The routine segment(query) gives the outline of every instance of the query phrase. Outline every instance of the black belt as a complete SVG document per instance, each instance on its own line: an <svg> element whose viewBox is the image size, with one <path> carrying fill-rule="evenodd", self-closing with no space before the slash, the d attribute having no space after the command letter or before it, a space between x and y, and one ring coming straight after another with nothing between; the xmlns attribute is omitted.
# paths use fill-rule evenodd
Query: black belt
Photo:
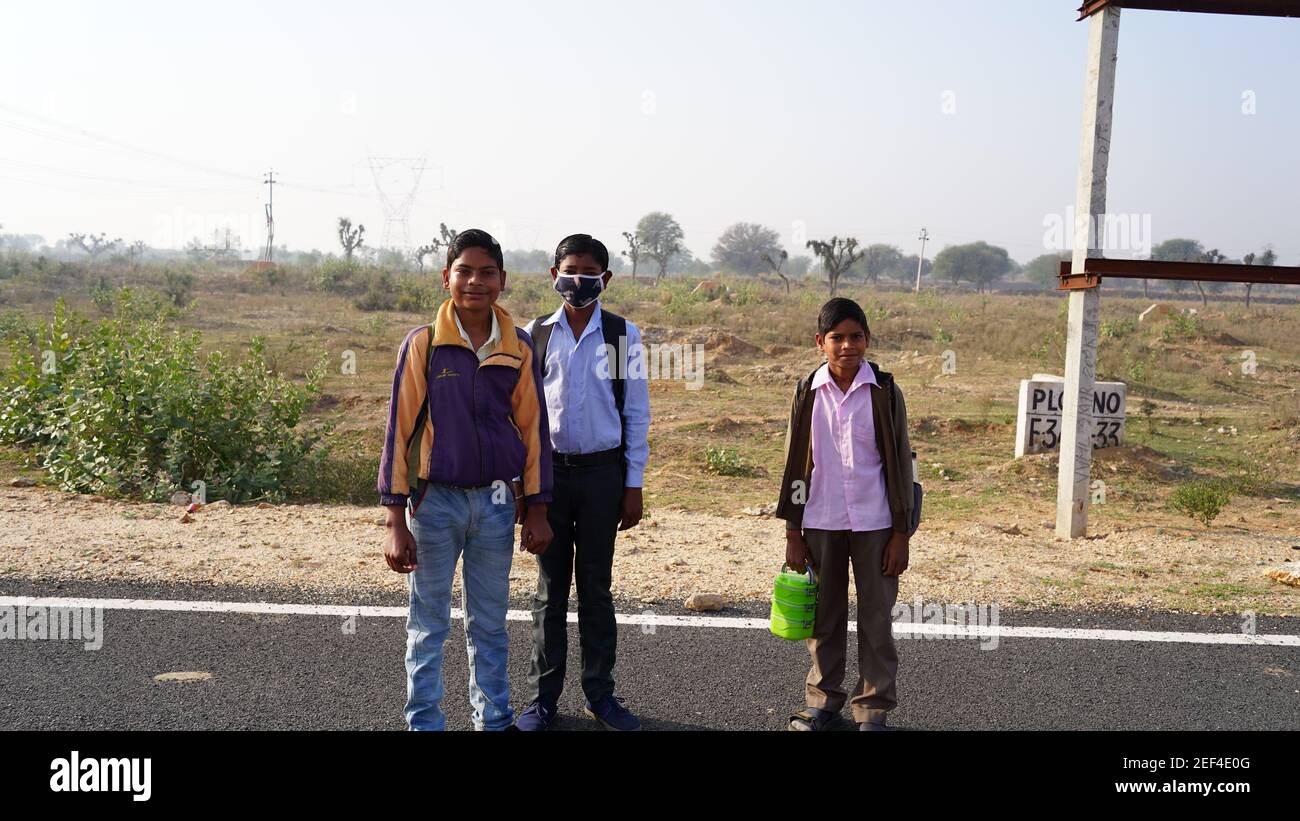
<svg viewBox="0 0 1300 821"><path fill-rule="evenodd" d="M557 452L553 452L552 459L553 466L568 467L578 467L593 466L613 463L617 463L621 460L622 450L620 446L608 450L585 454L569 454Z"/></svg>

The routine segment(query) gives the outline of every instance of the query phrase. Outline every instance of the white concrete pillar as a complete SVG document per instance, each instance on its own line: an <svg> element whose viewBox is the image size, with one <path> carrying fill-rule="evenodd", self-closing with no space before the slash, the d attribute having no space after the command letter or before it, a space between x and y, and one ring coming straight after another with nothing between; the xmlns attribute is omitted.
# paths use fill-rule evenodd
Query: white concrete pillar
<svg viewBox="0 0 1300 821"><path fill-rule="evenodd" d="M1057 505L1056 530L1057 538L1074 538L1086 535L1093 425L1091 405L1095 379L1099 318L1099 288L1070 291L1069 303ZM1089 17L1089 44L1085 86L1082 137L1076 198L1072 272L1084 273L1088 255L1100 256L1104 243L1107 169L1109 156L1120 15L1120 8L1109 5Z"/></svg>

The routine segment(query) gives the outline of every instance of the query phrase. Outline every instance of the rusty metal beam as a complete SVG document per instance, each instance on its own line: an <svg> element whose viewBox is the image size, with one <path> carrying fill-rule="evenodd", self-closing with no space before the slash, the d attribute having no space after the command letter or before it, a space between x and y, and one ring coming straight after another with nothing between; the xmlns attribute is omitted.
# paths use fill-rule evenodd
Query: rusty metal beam
<svg viewBox="0 0 1300 821"><path fill-rule="evenodd" d="M1085 0L1079 11L1078 21L1085 19L1106 6L1120 7L1126 9L1153 10L1279 17L1300 17L1300 3L1295 0Z"/></svg>
<svg viewBox="0 0 1300 821"><path fill-rule="evenodd" d="M1098 258L1088 257L1083 274L1073 274L1071 260L1060 262L1060 291L1095 287L1103 276L1132 279L1150 279L1300 285L1300 267L1191 262L1183 262Z"/></svg>

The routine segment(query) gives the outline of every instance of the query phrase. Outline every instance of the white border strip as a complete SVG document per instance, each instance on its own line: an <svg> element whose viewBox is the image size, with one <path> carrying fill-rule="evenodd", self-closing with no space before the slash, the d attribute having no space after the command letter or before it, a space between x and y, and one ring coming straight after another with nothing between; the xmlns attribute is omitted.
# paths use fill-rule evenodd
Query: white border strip
<svg viewBox="0 0 1300 821"><path fill-rule="evenodd" d="M1033 638L1048 639L1300 647L1300 635L1276 634L1209 633L1013 626L956 625L898 622L893 625L894 634L901 638L936 636L956 638ZM92 608L176 612L406 618L408 607L292 604L252 602L0 596L0 607ZM619 624L676 627L700 627L767 630L769 626L768 618L752 618L670 615L646 612L641 614L616 614ZM532 621L531 611L509 610L506 618L511 621ZM453 607L451 615L454 620L463 619L463 610ZM576 623L577 613L569 612L567 621ZM849 630L857 630L853 621L848 624Z"/></svg>

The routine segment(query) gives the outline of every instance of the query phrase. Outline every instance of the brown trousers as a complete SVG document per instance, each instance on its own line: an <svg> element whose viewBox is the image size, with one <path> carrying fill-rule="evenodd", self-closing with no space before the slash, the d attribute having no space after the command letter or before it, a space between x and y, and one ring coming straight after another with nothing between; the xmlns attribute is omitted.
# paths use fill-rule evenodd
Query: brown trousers
<svg viewBox="0 0 1300 821"><path fill-rule="evenodd" d="M848 578L850 560L857 592L859 681L849 701L855 722L879 722L896 704L897 649L892 634L892 612L897 598L898 576L887 577L882 574L883 553L893 531L889 529L861 532L805 529L804 533L818 577L819 587L814 636L806 641L813 662L806 681L806 706L839 713L847 700L843 684L845 675L848 631Z"/></svg>

